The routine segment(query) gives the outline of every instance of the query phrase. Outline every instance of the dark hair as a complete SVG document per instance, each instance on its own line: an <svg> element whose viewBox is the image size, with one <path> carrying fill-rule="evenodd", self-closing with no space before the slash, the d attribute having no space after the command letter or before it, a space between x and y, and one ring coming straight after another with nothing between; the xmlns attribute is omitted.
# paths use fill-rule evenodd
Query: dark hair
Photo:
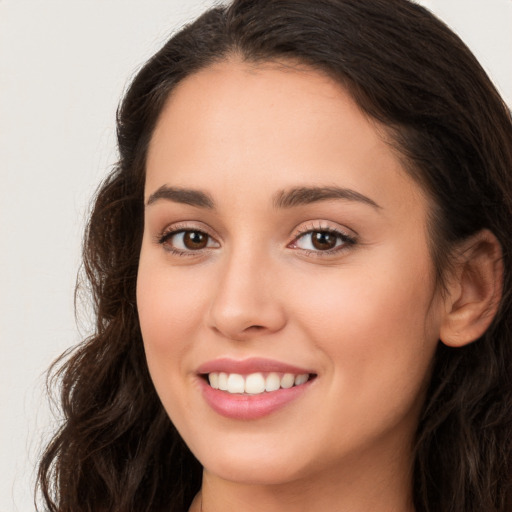
<svg viewBox="0 0 512 512"><path fill-rule="evenodd" d="M143 225L143 196L146 152L155 124L169 94L182 79L213 63L234 56L249 62L282 61L309 66L331 76L345 87L362 110L384 125L407 170L431 197L430 245L440 282L453 244L487 227L502 244L504 263L504 293L498 314L483 338L463 348L451 349L439 342L431 382L416 436L414 476L414 501L417 512L510 512L512 508L512 132L511 114L473 55L455 34L425 9L406 0L234 0L230 6L211 9L172 38L136 75L117 113L119 162L98 191L84 241L84 269L92 290L97 321L95 333L61 362L55 375L60 385L64 422L46 450L39 468L38 483L47 509L55 512L116 511L176 511L186 509L201 484L201 467L180 438L157 397L146 366L135 301L136 278Z"/></svg>

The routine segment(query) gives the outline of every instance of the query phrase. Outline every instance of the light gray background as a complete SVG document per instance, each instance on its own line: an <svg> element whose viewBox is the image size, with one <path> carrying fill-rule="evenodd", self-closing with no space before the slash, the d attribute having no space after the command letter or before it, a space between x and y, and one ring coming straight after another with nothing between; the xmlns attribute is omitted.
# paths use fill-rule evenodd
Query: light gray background
<svg viewBox="0 0 512 512"><path fill-rule="evenodd" d="M214 2L208 0L0 0L0 404L0 512L33 511L32 492L36 462L42 446L54 427L45 396L44 372L52 360L88 332L89 317L82 311L77 328L73 311L73 290L80 259L81 234L90 199L99 181L116 159L114 119L117 102L134 71L161 45L172 31ZM433 10L461 35L486 68L508 102L512 106L512 0L425 0L420 2Z"/></svg>

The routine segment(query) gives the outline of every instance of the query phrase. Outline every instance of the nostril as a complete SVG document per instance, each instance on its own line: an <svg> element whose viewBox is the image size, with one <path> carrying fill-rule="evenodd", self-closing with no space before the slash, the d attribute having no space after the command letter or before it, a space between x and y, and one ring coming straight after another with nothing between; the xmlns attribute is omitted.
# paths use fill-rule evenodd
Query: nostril
<svg viewBox="0 0 512 512"><path fill-rule="evenodd" d="M264 329L264 326L258 325L254 325L245 329L246 331L253 330L259 331L260 330Z"/></svg>

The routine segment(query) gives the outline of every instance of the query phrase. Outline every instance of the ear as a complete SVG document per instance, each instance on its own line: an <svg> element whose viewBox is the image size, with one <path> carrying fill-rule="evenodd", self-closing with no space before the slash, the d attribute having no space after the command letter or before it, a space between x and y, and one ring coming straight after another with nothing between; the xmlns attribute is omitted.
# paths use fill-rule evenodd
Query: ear
<svg viewBox="0 0 512 512"><path fill-rule="evenodd" d="M497 312L502 294L503 270L502 251L501 246L494 234L487 230L483 230L461 243L454 257L454 269L448 283L448 293L446 297L444 314L440 328L440 339L446 345L453 347L460 347L470 343L481 337L489 327Z"/></svg>

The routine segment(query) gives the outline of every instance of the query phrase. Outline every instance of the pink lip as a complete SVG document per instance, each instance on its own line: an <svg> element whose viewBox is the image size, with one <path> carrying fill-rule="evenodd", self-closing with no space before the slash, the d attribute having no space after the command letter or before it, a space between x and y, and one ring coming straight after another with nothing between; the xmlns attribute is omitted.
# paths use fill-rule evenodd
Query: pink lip
<svg viewBox="0 0 512 512"><path fill-rule="evenodd" d="M228 418L242 420L254 420L268 415L284 407L304 394L310 387L313 381L311 379L304 384L287 389L281 389L271 392L267 392L255 395L233 394L212 388L204 378L200 377L199 382L203 397L209 406L217 413ZM302 374L314 373L306 369L267 359L254 358L238 361L226 358L208 362L200 366L197 373L201 375L213 372L237 373L243 375L259 372L268 372Z"/></svg>
<svg viewBox="0 0 512 512"><path fill-rule="evenodd" d="M202 364L197 370L197 374L205 374L214 372L237 373L243 375L259 372L265 372L288 373L296 374L315 373L308 369L298 367L277 361L263 358L252 358L241 360L237 360L226 358L221 358Z"/></svg>
<svg viewBox="0 0 512 512"><path fill-rule="evenodd" d="M311 379L304 384L287 389L280 389L276 391L254 395L231 394L225 391L214 389L203 379L199 379L202 393L205 400L214 411L223 416L234 419L243 420L254 420L269 415L285 406L299 397L309 389L312 382Z"/></svg>

